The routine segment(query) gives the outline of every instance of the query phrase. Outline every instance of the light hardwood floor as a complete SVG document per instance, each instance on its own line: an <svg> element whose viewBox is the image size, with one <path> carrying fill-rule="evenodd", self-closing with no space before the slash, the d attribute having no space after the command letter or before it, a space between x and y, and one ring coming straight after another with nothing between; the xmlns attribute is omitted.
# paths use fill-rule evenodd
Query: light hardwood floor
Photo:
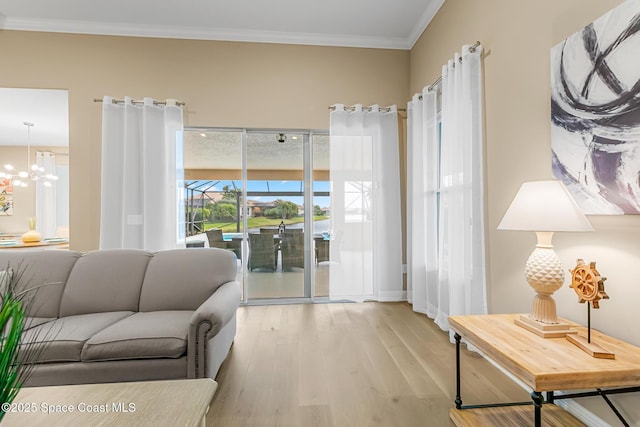
<svg viewBox="0 0 640 427"><path fill-rule="evenodd" d="M234 345L217 378L219 386L207 417L207 426L423 426L432 427L451 426L448 413L455 396L455 346L449 343L448 336L424 315L413 312L407 303L351 303L247 306L238 309L238 331ZM465 404L529 400L528 393L479 356L465 350L462 355L462 397Z"/></svg>

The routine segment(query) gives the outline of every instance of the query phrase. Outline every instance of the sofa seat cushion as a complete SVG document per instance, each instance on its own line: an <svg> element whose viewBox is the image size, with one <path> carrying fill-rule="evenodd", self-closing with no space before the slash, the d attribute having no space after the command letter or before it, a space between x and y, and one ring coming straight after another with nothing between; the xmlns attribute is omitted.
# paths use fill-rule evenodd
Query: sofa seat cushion
<svg viewBox="0 0 640 427"><path fill-rule="evenodd" d="M99 332L90 338L83 347L81 361L97 361L156 358L177 358L186 355L188 330L193 311L156 311L154 312L139 312L118 322Z"/></svg>
<svg viewBox="0 0 640 427"><path fill-rule="evenodd" d="M28 329L23 336L21 347L21 359L27 363L62 362L81 361L81 352L86 341L101 330L133 314L131 311L120 311L77 315L59 318Z"/></svg>

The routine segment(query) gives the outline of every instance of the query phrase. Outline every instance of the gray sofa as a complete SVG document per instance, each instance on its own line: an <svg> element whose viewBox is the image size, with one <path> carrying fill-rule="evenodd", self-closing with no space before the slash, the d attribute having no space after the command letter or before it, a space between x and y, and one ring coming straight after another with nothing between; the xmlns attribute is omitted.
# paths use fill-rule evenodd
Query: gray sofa
<svg viewBox="0 0 640 427"><path fill-rule="evenodd" d="M209 377L215 377L233 342L236 330L236 312L241 296L240 286L236 281L236 258L232 252L214 248L198 248L151 252L142 250L120 249L94 251L84 254L73 251L55 250L37 251L5 250L0 253L0 269L10 268L20 277L19 288L38 288L29 294L28 327L22 341L30 343L34 367L26 385L31 386Z"/></svg>

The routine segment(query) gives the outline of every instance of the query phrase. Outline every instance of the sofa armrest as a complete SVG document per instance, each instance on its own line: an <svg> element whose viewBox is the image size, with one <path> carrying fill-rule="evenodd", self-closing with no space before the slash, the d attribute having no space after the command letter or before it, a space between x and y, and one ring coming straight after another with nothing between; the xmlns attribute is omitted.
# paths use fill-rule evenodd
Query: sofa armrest
<svg viewBox="0 0 640 427"><path fill-rule="evenodd" d="M206 365L207 357L206 352L208 339L217 334L229 321L233 319L241 299L241 292L239 282L229 282L220 286L192 315L189 328L187 358L188 378L201 378L206 376Z"/></svg>

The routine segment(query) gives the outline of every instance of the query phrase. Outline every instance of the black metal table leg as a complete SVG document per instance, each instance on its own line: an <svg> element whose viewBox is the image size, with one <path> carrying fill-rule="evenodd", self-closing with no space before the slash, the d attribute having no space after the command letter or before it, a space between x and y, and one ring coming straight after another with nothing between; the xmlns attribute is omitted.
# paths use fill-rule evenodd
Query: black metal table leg
<svg viewBox="0 0 640 427"><path fill-rule="evenodd" d="M541 411L544 400L542 393L534 391L530 394L533 401L534 407L534 427L541 427L542 423L541 422Z"/></svg>
<svg viewBox="0 0 640 427"><path fill-rule="evenodd" d="M455 405L457 409L461 409L462 405L461 395L460 374L460 345L461 337L458 333L454 333L454 337L456 344L456 392Z"/></svg>
<svg viewBox="0 0 640 427"><path fill-rule="evenodd" d="M640 386L636 386L634 387L627 387L603 390L604 389L596 389L595 391L591 391L575 393L566 393L555 397L556 400L561 399L572 399L584 397L601 396L607 404L624 426L629 426L629 424L614 404L607 396L610 395L640 392Z"/></svg>
<svg viewBox="0 0 640 427"><path fill-rule="evenodd" d="M629 427L629 423L626 420L618 410L613 403L606 395L607 394L600 389L597 389L597 392L600 393L603 398L607 404L612 410L625 427Z"/></svg>

